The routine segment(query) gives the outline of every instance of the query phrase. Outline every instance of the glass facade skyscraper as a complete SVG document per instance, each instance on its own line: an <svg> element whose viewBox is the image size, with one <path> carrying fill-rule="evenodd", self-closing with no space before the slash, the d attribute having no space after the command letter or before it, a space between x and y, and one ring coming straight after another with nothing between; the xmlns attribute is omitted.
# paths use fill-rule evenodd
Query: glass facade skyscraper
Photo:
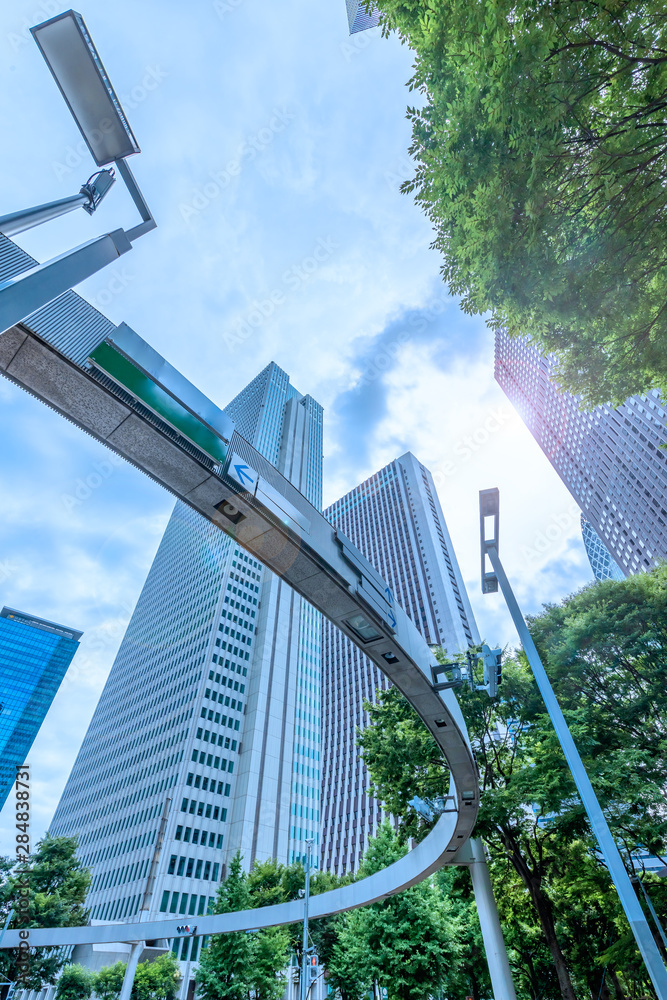
<svg viewBox="0 0 667 1000"><path fill-rule="evenodd" d="M599 581L611 579L616 580L624 580L625 576L592 526L581 514L581 525L583 541L594 576Z"/></svg>
<svg viewBox="0 0 667 1000"><path fill-rule="evenodd" d="M378 25L379 21L379 15L377 9L372 5L370 12L367 8L366 0L346 0L346 4L349 28L350 34L365 30Z"/></svg>
<svg viewBox="0 0 667 1000"><path fill-rule="evenodd" d="M389 583L397 600L429 644L444 646L450 655L479 642L479 634L431 474L410 452L390 463L325 510L325 516L337 528L344 532ZM326 619L323 625L323 699L322 716L323 750L322 788L324 804L320 861L323 868L341 873L356 870L369 840L383 820L382 805L368 794L370 778L355 747L356 729L369 723L362 701L375 702L376 692L387 687L386 679L373 663Z"/></svg>
<svg viewBox="0 0 667 1000"><path fill-rule="evenodd" d="M283 583L214 526L179 501L168 524L53 821L53 834L79 835L81 858L95 874L87 902L95 920L132 920L143 910L148 919L167 913L194 915L205 912L231 856L240 849L246 865L272 856L285 863L303 856L305 836L319 829L320 615ZM316 401L295 391L286 373L272 363L226 407L240 433L321 509L322 409ZM178 941L180 959L188 959L188 943Z"/></svg>
<svg viewBox="0 0 667 1000"><path fill-rule="evenodd" d="M63 626L4 606L0 612L0 764L0 809L4 804L16 778L16 767L26 762L27 756L39 729L78 647L82 633Z"/></svg>
<svg viewBox="0 0 667 1000"><path fill-rule="evenodd" d="M543 355L525 339L513 339L500 330L496 334L494 375L579 506L586 519L625 575L650 568L667 557L667 450L667 409L657 390L627 399L621 406L602 405L587 413L581 410L578 397L560 390L554 380L555 358Z"/></svg>

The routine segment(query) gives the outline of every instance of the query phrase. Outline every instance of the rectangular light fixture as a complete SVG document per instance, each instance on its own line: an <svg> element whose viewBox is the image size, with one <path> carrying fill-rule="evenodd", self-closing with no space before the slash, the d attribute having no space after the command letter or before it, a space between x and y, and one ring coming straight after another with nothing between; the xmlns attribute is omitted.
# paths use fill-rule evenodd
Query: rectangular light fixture
<svg viewBox="0 0 667 1000"><path fill-rule="evenodd" d="M70 10L30 29L97 165L101 167L122 158L141 151L81 15L75 11Z"/></svg>
<svg viewBox="0 0 667 1000"><path fill-rule="evenodd" d="M381 635L369 621L361 614L357 613L344 620L344 623L350 627L362 641L367 642L373 641L381 638Z"/></svg>

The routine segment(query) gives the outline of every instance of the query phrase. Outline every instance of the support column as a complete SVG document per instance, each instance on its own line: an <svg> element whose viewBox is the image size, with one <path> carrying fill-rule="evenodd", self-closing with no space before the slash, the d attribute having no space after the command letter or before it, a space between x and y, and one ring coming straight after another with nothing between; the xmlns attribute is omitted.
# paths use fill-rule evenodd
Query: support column
<svg viewBox="0 0 667 1000"><path fill-rule="evenodd" d="M516 1000L516 995L491 882L482 839L475 838L468 841L473 858L468 864L470 870L493 992L495 1000Z"/></svg>
<svg viewBox="0 0 667 1000"><path fill-rule="evenodd" d="M119 1000L130 1000L130 996L134 980L136 970L140 956L145 946L145 942L133 942L131 949L129 958L127 964Z"/></svg>

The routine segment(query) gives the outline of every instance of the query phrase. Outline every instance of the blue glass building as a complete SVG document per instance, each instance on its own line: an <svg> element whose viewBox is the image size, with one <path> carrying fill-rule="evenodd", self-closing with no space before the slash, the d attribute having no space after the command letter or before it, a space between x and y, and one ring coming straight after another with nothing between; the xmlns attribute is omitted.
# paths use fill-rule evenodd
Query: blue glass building
<svg viewBox="0 0 667 1000"><path fill-rule="evenodd" d="M0 809L4 804L15 780L16 766L24 763L37 733L76 651L82 633L48 621L5 607L0 611Z"/></svg>

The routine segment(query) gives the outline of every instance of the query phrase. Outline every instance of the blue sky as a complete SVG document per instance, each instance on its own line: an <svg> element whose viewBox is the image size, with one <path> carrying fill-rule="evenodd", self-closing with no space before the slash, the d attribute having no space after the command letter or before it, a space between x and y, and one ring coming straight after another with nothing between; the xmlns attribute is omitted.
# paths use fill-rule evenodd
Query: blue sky
<svg viewBox="0 0 667 1000"><path fill-rule="evenodd" d="M311 394L325 406L324 503L331 502L398 455L411 449L435 474L441 501L482 634L493 643L514 643L515 635L499 597L479 594L477 490L496 485L501 488L503 558L524 609L532 612L591 581L572 499L493 379L493 339L482 318L464 316L441 282L429 224L399 183L410 175L408 106L411 53L393 37L384 40L377 29L349 39L344 1L198 0L186 6L173 0L105 3L90 0L80 8L143 150L130 163L159 224L125 258L76 289L117 323L124 320L221 406L272 359L284 368L300 391ZM85 630L81 648L32 749L34 838L47 828L172 507L170 495L10 383L0 385L0 602ZM74 193L96 168L26 28L60 11L54 0L4 4L0 18L0 107L6 141L0 156L4 213ZM93 219L79 212L22 235L17 241L40 261L135 219L134 208L118 183ZM12 851L11 802L0 816L0 853Z"/></svg>

